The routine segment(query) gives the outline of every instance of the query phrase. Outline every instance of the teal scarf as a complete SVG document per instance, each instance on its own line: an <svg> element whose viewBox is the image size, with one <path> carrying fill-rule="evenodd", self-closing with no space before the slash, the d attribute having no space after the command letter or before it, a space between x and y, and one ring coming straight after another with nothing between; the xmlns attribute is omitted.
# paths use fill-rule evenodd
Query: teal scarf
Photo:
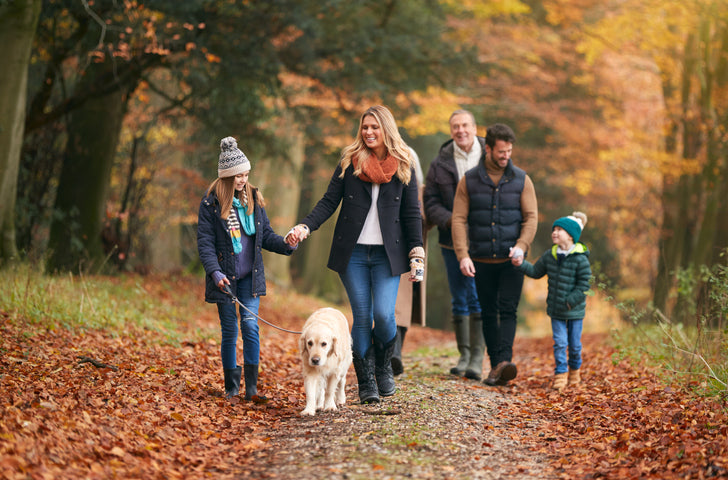
<svg viewBox="0 0 728 480"><path fill-rule="evenodd" d="M230 214L228 216L228 227L233 245L233 250L235 254L239 254L242 250L240 225L238 222L238 218L240 218L242 223L242 230L249 236L254 235L256 231L253 214L247 215L245 211L246 205L241 204L238 198L234 197Z"/></svg>
<svg viewBox="0 0 728 480"><path fill-rule="evenodd" d="M238 211L238 215L241 220L242 224L243 230L248 236L253 236L256 232L254 217L254 213L249 214L251 215L246 214L247 203L242 205L238 198L234 197L233 200L233 205Z"/></svg>

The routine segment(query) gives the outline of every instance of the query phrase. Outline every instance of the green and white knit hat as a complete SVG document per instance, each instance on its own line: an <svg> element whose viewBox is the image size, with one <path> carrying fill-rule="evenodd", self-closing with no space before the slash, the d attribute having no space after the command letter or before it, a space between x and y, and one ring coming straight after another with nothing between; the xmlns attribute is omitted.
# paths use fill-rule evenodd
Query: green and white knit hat
<svg viewBox="0 0 728 480"><path fill-rule="evenodd" d="M230 136L222 139L220 144L221 152L219 156L218 177L221 178L232 177L250 171L251 165L244 153L237 147L237 143L235 138Z"/></svg>
<svg viewBox="0 0 728 480"><path fill-rule="evenodd" d="M558 226L565 230L572 238L575 243L579 241L583 229L587 222L587 216L581 212L573 212L573 214L569 216L558 218L553 224L552 228Z"/></svg>

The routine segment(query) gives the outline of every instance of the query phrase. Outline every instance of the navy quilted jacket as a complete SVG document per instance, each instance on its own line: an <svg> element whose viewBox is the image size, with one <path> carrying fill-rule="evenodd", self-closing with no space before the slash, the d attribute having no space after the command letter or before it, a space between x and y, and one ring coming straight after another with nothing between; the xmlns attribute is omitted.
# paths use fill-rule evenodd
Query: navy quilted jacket
<svg viewBox="0 0 728 480"><path fill-rule="evenodd" d="M220 204L215 194L212 193L202 199L199 207L197 239L199 256L206 273L205 301L212 303L226 303L231 301L230 297L220 290L213 280L212 274L216 271L220 271L230 280L232 292L236 291L235 256L233 249L232 240L228 231L227 223L220 215ZM258 204L255 190L252 197L255 198L254 213L256 232L254 236L254 259L252 273L253 279L251 296L261 296L266 294L266 285L262 254L262 248L279 254L290 255L294 250L286 244L283 238L275 233L271 227L265 209Z"/></svg>

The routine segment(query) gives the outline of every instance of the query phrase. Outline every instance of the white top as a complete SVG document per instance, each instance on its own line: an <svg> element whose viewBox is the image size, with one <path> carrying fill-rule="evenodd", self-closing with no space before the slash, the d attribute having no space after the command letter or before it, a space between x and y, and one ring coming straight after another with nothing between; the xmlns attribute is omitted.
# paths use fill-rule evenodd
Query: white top
<svg viewBox="0 0 728 480"><path fill-rule="evenodd" d="M369 211L365 220L364 225L357 241L358 244L371 245L383 245L383 239L378 214L377 203L380 185L373 183L371 195L372 199ZM421 185L424 180L424 177L417 153L410 147L409 147L413 160L413 165L415 169L418 185Z"/></svg>
<svg viewBox="0 0 728 480"><path fill-rule="evenodd" d="M377 202L380 188L380 184L373 184L371 194L372 200L369 211L365 220L364 225L357 241L358 244L371 245L383 245L383 238L381 232L377 206Z"/></svg>

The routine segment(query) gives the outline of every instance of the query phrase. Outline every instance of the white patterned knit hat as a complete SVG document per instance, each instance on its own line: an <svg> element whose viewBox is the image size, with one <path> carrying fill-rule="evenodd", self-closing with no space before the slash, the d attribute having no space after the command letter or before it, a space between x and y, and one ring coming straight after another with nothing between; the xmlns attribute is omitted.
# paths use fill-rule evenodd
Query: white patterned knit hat
<svg viewBox="0 0 728 480"><path fill-rule="evenodd" d="M222 139L220 144L221 152L219 156L218 177L223 178L230 177L250 171L251 165L244 153L237 147L237 143L235 138L229 136Z"/></svg>

